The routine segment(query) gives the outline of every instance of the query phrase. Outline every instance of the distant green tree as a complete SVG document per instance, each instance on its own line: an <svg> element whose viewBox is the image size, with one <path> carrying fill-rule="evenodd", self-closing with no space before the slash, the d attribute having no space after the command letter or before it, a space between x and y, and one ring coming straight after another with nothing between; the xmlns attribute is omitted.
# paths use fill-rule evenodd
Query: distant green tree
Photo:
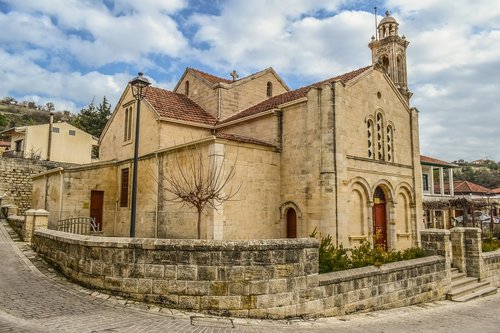
<svg viewBox="0 0 500 333"><path fill-rule="evenodd" d="M106 97L104 97L102 102L97 108L92 101L87 108L81 109L78 115L74 119L70 120L70 123L77 127L94 136L99 137L107 122L111 114L111 106L108 101Z"/></svg>

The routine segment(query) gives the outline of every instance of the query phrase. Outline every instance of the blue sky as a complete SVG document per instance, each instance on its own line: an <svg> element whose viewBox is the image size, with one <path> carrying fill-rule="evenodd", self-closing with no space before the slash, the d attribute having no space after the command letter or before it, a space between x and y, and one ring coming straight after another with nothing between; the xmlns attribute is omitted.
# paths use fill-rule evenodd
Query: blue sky
<svg viewBox="0 0 500 333"><path fill-rule="evenodd" d="M408 50L408 76L410 89L414 94L410 103L420 111L420 137L422 154L445 160L490 158L500 162L500 109L497 105L500 73L500 2L492 0L471 1L461 0L394 0L380 1L304 0L143 0L139 1L85 0L0 0L0 97L10 96L20 100L32 100L42 105L49 101L54 102L56 109L76 112L90 103L94 97L98 102L106 95L114 107L128 81L141 70L158 86L172 90L186 67L193 67L228 79L231 71L236 70L241 77L272 66L292 89L371 64L370 50L367 46L374 31L373 7L378 6L379 21L386 9L400 22L400 34L404 34L410 42Z"/></svg>

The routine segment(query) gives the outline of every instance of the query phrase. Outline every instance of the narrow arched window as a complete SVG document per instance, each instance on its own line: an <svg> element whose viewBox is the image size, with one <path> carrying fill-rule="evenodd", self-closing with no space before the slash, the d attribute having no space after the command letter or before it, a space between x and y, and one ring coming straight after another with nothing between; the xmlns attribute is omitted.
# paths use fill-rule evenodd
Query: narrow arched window
<svg viewBox="0 0 500 333"><path fill-rule="evenodd" d="M383 117L381 113L378 113L376 117L376 127L377 155L377 159L380 160L384 160L385 158L384 146L383 141L384 132L383 127Z"/></svg>
<svg viewBox="0 0 500 333"><path fill-rule="evenodd" d="M387 134L386 138L387 146L387 161L392 162L393 162L394 155L393 146L394 148L393 135L393 129L391 125L387 126Z"/></svg>
<svg viewBox="0 0 500 333"><path fill-rule="evenodd" d="M271 82L267 82L266 96L268 97L272 97L273 92L272 91L272 84Z"/></svg>
<svg viewBox="0 0 500 333"><path fill-rule="evenodd" d="M374 128L373 123L370 119L367 123L367 135L368 153L368 158L372 159L373 157L374 159L373 148L373 132Z"/></svg>
<svg viewBox="0 0 500 333"><path fill-rule="evenodd" d="M190 89L189 85L189 81L186 81L185 84L185 95L188 96L189 96L189 87Z"/></svg>

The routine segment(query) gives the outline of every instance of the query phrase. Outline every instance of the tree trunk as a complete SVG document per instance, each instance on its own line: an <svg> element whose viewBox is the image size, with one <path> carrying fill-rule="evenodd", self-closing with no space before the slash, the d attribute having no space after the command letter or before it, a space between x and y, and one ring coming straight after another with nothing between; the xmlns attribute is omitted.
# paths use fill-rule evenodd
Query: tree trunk
<svg viewBox="0 0 500 333"><path fill-rule="evenodd" d="M201 239L201 218L202 210L200 209L198 209L198 216L197 227L198 239Z"/></svg>

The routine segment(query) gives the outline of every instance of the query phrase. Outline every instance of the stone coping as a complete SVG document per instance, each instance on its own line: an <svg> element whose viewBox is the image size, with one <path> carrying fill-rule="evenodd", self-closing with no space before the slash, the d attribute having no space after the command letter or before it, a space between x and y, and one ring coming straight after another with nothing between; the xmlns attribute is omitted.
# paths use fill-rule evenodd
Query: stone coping
<svg viewBox="0 0 500 333"><path fill-rule="evenodd" d="M445 258L437 255L420 258L390 263L378 267L374 266L370 266L320 274L319 277L319 285L322 286L368 277L370 276L386 274L398 271L427 266L440 263L445 263Z"/></svg>
<svg viewBox="0 0 500 333"><path fill-rule="evenodd" d="M166 239L144 238L110 237L106 237L74 234L65 232L47 229L35 230L35 235L51 239L70 244L75 244L85 246L115 248L134 248L154 250L171 250L194 251L202 251L206 249L213 251L232 251L240 249L249 250L280 250L293 249L318 248L320 242L313 238L281 239L247 240L210 240L188 239Z"/></svg>
<svg viewBox="0 0 500 333"><path fill-rule="evenodd" d="M500 257L500 249L496 249L498 250L487 252L483 252L482 255L483 259L487 259L495 257Z"/></svg>

